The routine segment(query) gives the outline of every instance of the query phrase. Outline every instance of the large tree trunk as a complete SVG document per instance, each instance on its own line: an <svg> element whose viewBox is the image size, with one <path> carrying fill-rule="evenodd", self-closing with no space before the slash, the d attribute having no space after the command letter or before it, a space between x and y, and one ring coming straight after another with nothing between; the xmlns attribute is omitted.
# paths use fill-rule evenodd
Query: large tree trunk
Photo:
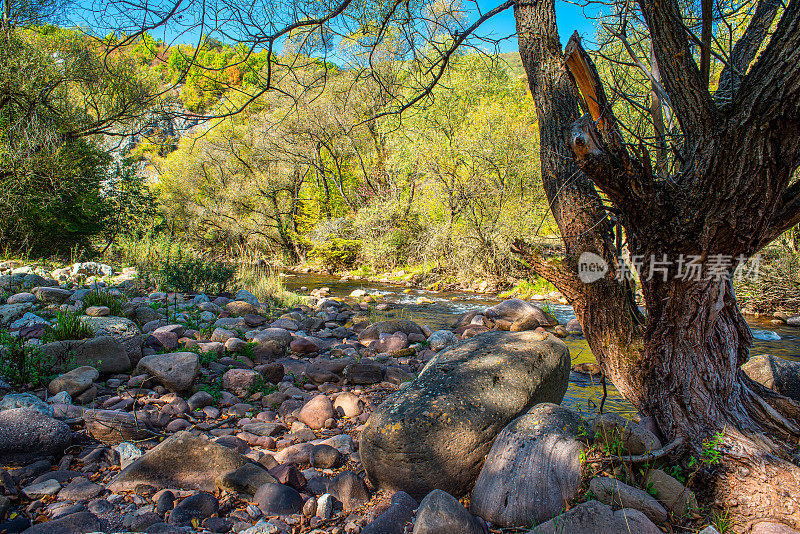
<svg viewBox="0 0 800 534"><path fill-rule="evenodd" d="M717 125L716 112L679 27L675 30L677 3L643 6L657 46L669 90L690 153L681 176L665 180L654 177L646 151L633 158L622 137L593 64L574 37L562 53L552 0L518 2L515 9L521 56L538 112L543 184L564 240L563 258L549 260L537 246L518 241L514 246L536 272L553 282L573 305L588 341L606 376L641 412L654 417L668 439L683 439L683 454L701 459L714 437L721 437L721 462L702 462L701 492L706 504L726 507L736 522L736 530L746 532L758 520L774 520L800 528L800 469L795 465L800 426L800 406L748 379L739 368L748 358L752 336L735 300L730 279L734 265L715 274L708 271L709 260L714 254L733 258L754 253L787 225L798 220L799 186L786 187L800 151L789 152L774 133L744 127L758 120L756 107L731 119L729 134ZM613 238L613 224L592 182L599 186L616 207L613 212L625 229L630 254L672 263L666 277L646 265L641 274L647 317L644 325L624 277L614 279L622 267ZM609 264L608 277L585 285L576 277L578 258L585 251L596 253ZM680 276L680 258L696 254L706 266L697 277ZM797 128L796 109L789 123L772 124L784 134ZM793 155L784 168L775 167L781 153ZM678 50L686 48L685 56L665 55L664 49ZM577 117L580 104L592 116ZM766 110L774 120L775 108Z"/></svg>

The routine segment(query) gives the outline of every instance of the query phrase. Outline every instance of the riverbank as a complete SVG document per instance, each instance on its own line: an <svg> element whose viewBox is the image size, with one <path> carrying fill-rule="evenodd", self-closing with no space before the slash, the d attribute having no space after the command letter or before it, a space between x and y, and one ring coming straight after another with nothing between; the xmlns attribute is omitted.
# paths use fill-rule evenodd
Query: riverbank
<svg viewBox="0 0 800 534"><path fill-rule="evenodd" d="M235 286L223 294L159 291L129 269L117 270L102 264L73 264L60 282L42 270L0 264L0 318L6 331L3 365L18 362L0 401L0 463L9 468L0 491L0 528L16 532L33 522L32 534L81 520L82 530L185 532L375 533L386 525L408 525L421 533L431 512L445 506L444 522L456 520L493 533L532 532L518 518L530 513L531 495L509 492L507 503L498 507L493 484L519 480L538 488L535 495L558 497L536 511L539 526L586 520L585 515L563 511L564 491L575 510L589 510L596 531L614 527L614 494L634 496L625 520L645 532L659 533L656 524L676 532L695 532L711 523L727 533L724 511L695 501L689 490L703 488L697 470L679 466L661 452L644 473L620 455L661 451L659 433L609 386L602 417L598 412L603 389L593 375L570 371L570 366L594 360L578 330L567 329L575 319L568 306L546 301L538 306L479 293L437 292L392 284L310 274L288 275L283 291L305 287L303 303L286 308ZM431 476L425 458L438 458L471 433L471 423L480 429L479 444L451 460L486 463L487 468L466 473L460 466L438 461L448 493L418 483L395 487L402 476L384 454L383 438L396 424L409 425L409 417L394 421L391 401L406 406L436 398L418 413L442 413L431 421L438 430L420 433L403 469L417 469L420 481ZM530 432L528 420L561 422L545 432L558 432L565 460L554 468L535 446L512 464L541 467L510 470L493 483L498 444L537 443L543 436ZM561 406L539 404L529 413L521 391L500 378L512 375L547 388L538 398ZM50 371L36 366L63 349L76 353L66 368ZM497 426L480 425L480 413L501 399L508 403ZM469 403L478 412L459 412L463 397L487 388L490 393ZM441 384L419 377L425 367L444 372ZM538 477L556 467L556 480ZM411 426L391 439L418 432ZM685 499L672 500L676 486ZM485 364L504 361L497 371ZM449 387L452 403L440 388Z"/></svg>

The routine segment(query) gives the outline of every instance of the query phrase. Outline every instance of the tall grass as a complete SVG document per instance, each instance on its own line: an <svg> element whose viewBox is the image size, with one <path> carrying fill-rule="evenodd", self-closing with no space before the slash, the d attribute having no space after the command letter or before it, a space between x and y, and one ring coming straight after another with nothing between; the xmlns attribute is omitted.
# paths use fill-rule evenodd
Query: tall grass
<svg viewBox="0 0 800 534"><path fill-rule="evenodd" d="M86 324L82 322L80 316L73 312L67 311L58 313L54 324L48 331L46 337L54 341L89 339L93 336L93 332Z"/></svg>
<svg viewBox="0 0 800 534"><path fill-rule="evenodd" d="M187 253L188 246L179 240L175 240L165 233L149 233L141 237L123 236L105 253L108 259L123 265L135 266L141 271L155 271L179 256Z"/></svg>
<svg viewBox="0 0 800 534"><path fill-rule="evenodd" d="M284 286L278 272L273 269L256 265L240 265L237 271L234 284L236 288L247 290L258 298L259 302L268 303L276 308L283 307L294 307L306 303L306 298L287 290Z"/></svg>
<svg viewBox="0 0 800 534"><path fill-rule="evenodd" d="M94 306L103 306L108 307L112 316L119 316L122 312L124 301L120 298L113 295L107 291L97 289L93 289L83 298L84 309Z"/></svg>

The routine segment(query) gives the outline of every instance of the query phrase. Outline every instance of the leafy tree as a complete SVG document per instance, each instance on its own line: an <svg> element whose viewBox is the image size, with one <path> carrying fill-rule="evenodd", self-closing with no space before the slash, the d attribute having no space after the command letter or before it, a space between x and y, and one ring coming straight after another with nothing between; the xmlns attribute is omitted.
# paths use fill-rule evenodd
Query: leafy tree
<svg viewBox="0 0 800 534"><path fill-rule="evenodd" d="M100 133L120 132L124 128L136 128L137 122L151 105L151 86L147 80L131 76L131 59L118 55L104 59L88 40L76 32L44 27L40 28L8 28L0 33L0 60L3 66L3 83L0 90L0 207L6 215L0 221L0 239L13 249L30 249L37 252L59 252L78 244L88 246L89 240L106 229L112 208L103 196L103 184L114 175L110 154L101 147Z"/></svg>

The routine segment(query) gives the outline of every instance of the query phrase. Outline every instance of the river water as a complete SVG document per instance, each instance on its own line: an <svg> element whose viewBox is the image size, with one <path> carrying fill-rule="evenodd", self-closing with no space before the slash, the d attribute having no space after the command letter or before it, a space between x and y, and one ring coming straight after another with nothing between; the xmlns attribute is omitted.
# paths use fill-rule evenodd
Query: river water
<svg viewBox="0 0 800 534"><path fill-rule="evenodd" d="M313 289L323 287L330 288L332 296L347 297L354 289L363 289L372 294L381 294L381 302L390 302L402 305L402 309L382 313L388 318L396 316L427 325L435 330L450 327L458 315L471 310L482 310L502 300L492 295L466 292L436 292L419 289L407 289L400 286L366 281L342 281L336 277L319 274L287 274L283 280L288 290L304 294ZM790 360L800 361L800 328L783 325L773 325L767 320L749 317L748 321L756 338L750 354L772 354ZM568 389L563 404L584 414L596 413L603 395L603 389L598 378L572 372ZM611 411L630 418L636 411L630 403L622 397L609 381L607 385L607 395L604 405L604 411ZM564 340L569 348L573 364L596 361L585 339L571 336ZM549 308L562 324L574 317L572 307L550 301ZM418 297L430 299L433 303L417 304Z"/></svg>

